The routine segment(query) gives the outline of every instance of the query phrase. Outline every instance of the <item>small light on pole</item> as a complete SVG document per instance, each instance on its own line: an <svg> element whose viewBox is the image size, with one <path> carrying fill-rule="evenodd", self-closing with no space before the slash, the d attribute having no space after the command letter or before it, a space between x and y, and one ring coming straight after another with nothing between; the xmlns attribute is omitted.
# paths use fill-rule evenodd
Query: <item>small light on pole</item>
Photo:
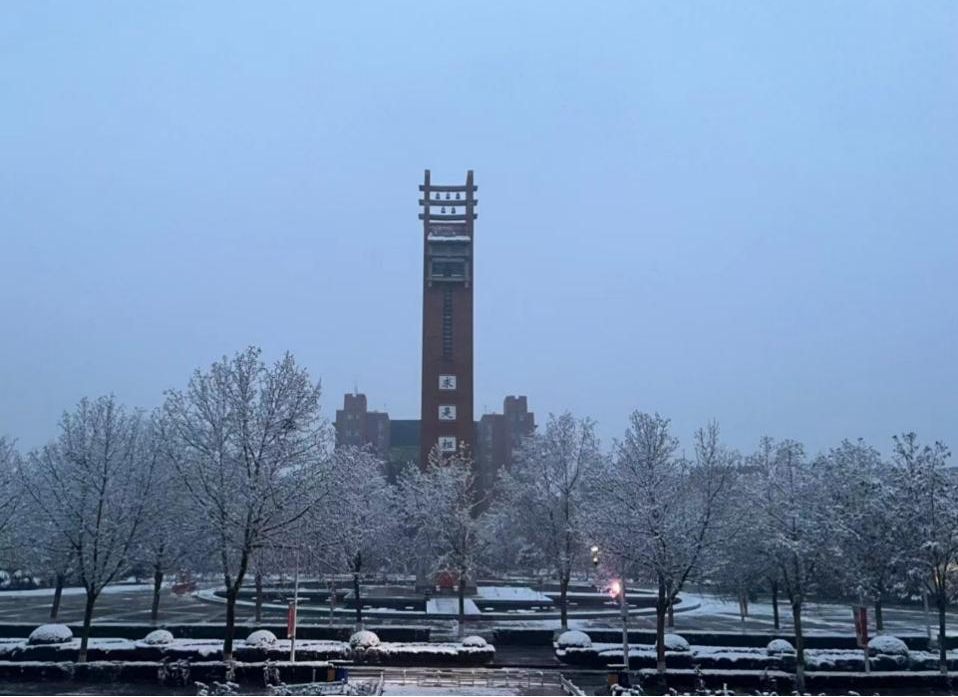
<svg viewBox="0 0 958 697"><path fill-rule="evenodd" d="M597 545L592 545L591 548L592 562L594 567L597 567L599 562L599 549Z"/></svg>

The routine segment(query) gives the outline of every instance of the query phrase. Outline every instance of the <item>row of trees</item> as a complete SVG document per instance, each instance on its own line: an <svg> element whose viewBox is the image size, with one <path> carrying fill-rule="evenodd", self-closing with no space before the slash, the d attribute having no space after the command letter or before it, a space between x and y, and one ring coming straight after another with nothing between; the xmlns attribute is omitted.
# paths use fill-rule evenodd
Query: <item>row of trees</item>
<svg viewBox="0 0 958 697"><path fill-rule="evenodd" d="M876 449L860 441L847 441L810 459L798 441L763 438L755 452L743 455L724 446L715 422L695 432L690 453L685 454L665 417L635 412L623 438L606 454L599 449L591 422L566 414L553 418L523 447L515 467L503 476L506 496L500 501L506 518L521 510L521 537L551 562L559 584L565 625L565 589L573 572L587 568L590 543L604 550L608 575L644 581L657 590L658 669L665 671L664 633L679 593L693 580L739 599L744 618L750 596L762 591L771 594L775 627L780 628L778 597L783 594L791 609L800 683L804 682L803 610L811 596L874 605L878 629L882 629L883 602L925 595L938 607L939 636L944 638L947 606L953 598L958 567L958 475L948 464L950 452L942 443L922 444L913 432L893 438L892 457L885 461ZM946 671L945 641L939 641L941 670Z"/></svg>
<svg viewBox="0 0 958 697"><path fill-rule="evenodd" d="M83 400L62 418L57 439L22 456L8 439L0 440L0 566L47 576L55 587L50 619L57 619L64 584L77 583L86 593L79 659L85 661L96 603L109 584L132 573L153 575L152 619L158 619L162 583L169 573L183 567L219 574L226 592L224 657L232 657L237 599L252 577L259 617L264 575L289 570L294 562L308 573L352 574L358 626L363 622L361 578L368 571L390 569L430 576L440 568L471 578L489 558L484 551L491 538L478 510L471 464L464 455L434 460L426 472L409 466L395 487L385 480L383 463L365 449L334 449L330 426L320 415L320 387L289 355L269 366L254 347L194 374L183 390L169 390L163 405L152 414L126 408L112 396Z"/></svg>
<svg viewBox="0 0 958 697"><path fill-rule="evenodd" d="M63 584L76 581L87 591L81 657L85 654L95 604L106 585L135 568L148 570L154 579L153 619L157 618L163 577L181 566L220 573L226 592L226 657L232 653L237 597L250 580L261 591L264 575L286 568L294 554L308 573L351 573L358 625L362 623L362 576L375 570L429 575L441 569L466 580L488 571L544 572L559 584L562 627L567 625L567 591L573 578L589 570L588 546L601 547L604 574L650 584L657 590L657 631L661 639L678 595L694 580L740 599L744 615L750 594L770 592L778 627L778 597L789 601L798 652L802 654L802 611L809 597L845 598L874 604L879 625L884 600L926 591L938 607L942 635L958 553L958 492L943 444L921 444L913 433L894 439L891 460L863 442L847 442L811 458L797 441L762 439L754 453L742 454L723 446L716 423L696 431L689 452L684 451L667 418L635 412L624 435L608 452L601 447L592 421L567 414L553 416L523 444L492 492L478 491L469 454L433 455L427 468L407 467L394 485L386 481L383 464L368 450L332 447L331 429L319 412L320 387L289 355L269 366L253 348L193 374L185 388L168 392L163 406L150 415L123 407L112 397L83 401L62 419L57 439L22 456L10 441L0 439L0 537L5 564L44 573L56 587L50 615L56 617ZM464 584L460 583L459 608L464 613Z"/></svg>

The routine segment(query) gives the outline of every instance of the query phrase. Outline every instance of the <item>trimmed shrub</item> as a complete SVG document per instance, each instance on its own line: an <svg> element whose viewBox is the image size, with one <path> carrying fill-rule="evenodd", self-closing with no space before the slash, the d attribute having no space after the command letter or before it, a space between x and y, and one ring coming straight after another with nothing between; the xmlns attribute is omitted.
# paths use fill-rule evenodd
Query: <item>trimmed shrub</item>
<svg viewBox="0 0 958 697"><path fill-rule="evenodd" d="M159 629L151 632L142 640L143 643L152 646L168 645L174 642L174 638L171 632L163 629Z"/></svg>
<svg viewBox="0 0 958 697"><path fill-rule="evenodd" d="M869 655L883 655L908 657L909 651L908 647L902 640L890 635L880 635L871 639L868 644Z"/></svg>
<svg viewBox="0 0 958 697"><path fill-rule="evenodd" d="M786 654L791 654L795 653L795 648L791 643L784 639L774 639L768 643L766 650L769 655Z"/></svg>
<svg viewBox="0 0 958 697"><path fill-rule="evenodd" d="M69 627L63 624L44 624L33 630L29 636L28 640L28 644L33 645L46 645L67 643L73 640L73 634Z"/></svg>
<svg viewBox="0 0 958 697"><path fill-rule="evenodd" d="M487 641L482 637L477 635L468 636L463 638L461 642L463 646L470 647L482 647L488 645Z"/></svg>
<svg viewBox="0 0 958 697"><path fill-rule="evenodd" d="M570 630L561 634L556 641L557 648L588 648L592 646L592 641L589 635L584 632L575 630Z"/></svg>
<svg viewBox="0 0 958 697"><path fill-rule="evenodd" d="M367 630L361 630L354 633L349 640L350 647L357 650L363 650L380 645L380 639L375 633Z"/></svg>
<svg viewBox="0 0 958 697"><path fill-rule="evenodd" d="M277 638L273 632L263 629L252 632L245 641L247 646L265 648L273 645L277 642Z"/></svg>
<svg viewBox="0 0 958 697"><path fill-rule="evenodd" d="M668 633L664 635L664 643L666 651L677 652L687 652L691 649L689 642L679 635Z"/></svg>

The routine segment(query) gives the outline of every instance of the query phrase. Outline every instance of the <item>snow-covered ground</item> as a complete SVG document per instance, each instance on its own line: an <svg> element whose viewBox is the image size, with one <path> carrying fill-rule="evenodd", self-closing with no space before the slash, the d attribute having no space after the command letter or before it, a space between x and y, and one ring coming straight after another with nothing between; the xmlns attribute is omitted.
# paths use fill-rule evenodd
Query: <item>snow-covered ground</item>
<svg viewBox="0 0 958 697"><path fill-rule="evenodd" d="M0 598L8 597L12 598L17 597L42 597L47 596L52 597L54 594L54 588L38 588L40 589L0 591ZM152 591L153 587L152 584L120 584L118 585L108 585L102 590L102 594L110 594L132 592ZM85 595L86 590L82 587L67 587L62 590L62 596Z"/></svg>
<svg viewBox="0 0 958 697"><path fill-rule="evenodd" d="M517 600L550 604L553 601L548 596L529 587L507 586L478 586L476 595L480 598L487 599Z"/></svg>
<svg viewBox="0 0 958 697"><path fill-rule="evenodd" d="M687 611L676 615L676 631L713 628L696 626L698 624L724 625L724 631L733 631L747 627L751 631L768 631L774 628L773 609L771 602L753 602L749 604L749 615L745 622L741 622L738 603L721 599L712 595L683 592L683 600L691 605ZM803 627L806 634L854 634L854 623L851 606L838 603L820 603L808 602L803 609ZM908 607L886 606L884 613L884 634L913 634L922 632L926 629L924 613L920 607ZM779 603L780 626L791 630L792 623L791 608L785 600ZM872 635L876 634L873 613L869 608L869 623ZM937 616L932 612L929 616L933 631L937 633ZM949 616L949 635L958 630L954 622L955 617Z"/></svg>
<svg viewBox="0 0 958 697"><path fill-rule="evenodd" d="M427 600L426 607L426 614L442 614L455 615L459 613L457 597L438 597ZM481 614L479 609L471 599L466 598L464 602L464 611L466 615L477 615Z"/></svg>

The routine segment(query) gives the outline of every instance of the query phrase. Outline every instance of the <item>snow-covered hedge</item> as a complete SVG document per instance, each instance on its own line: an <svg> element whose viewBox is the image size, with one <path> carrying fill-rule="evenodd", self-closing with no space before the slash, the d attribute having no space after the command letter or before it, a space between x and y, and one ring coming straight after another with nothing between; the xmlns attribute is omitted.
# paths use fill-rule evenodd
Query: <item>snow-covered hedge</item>
<svg viewBox="0 0 958 697"><path fill-rule="evenodd" d="M362 662L389 665L481 665L491 661L495 654L495 647L487 643L481 645L467 645L461 642L388 642L369 647L358 657Z"/></svg>
<svg viewBox="0 0 958 697"><path fill-rule="evenodd" d="M681 636L676 634L666 633L663 638L666 651L679 652L687 652L691 649L689 642Z"/></svg>
<svg viewBox="0 0 958 697"><path fill-rule="evenodd" d="M121 661L126 662L171 660L206 661L221 660L223 641L219 639L176 639L166 644L149 644L144 640L131 641L126 639L104 638L92 638L89 643L88 651L90 661ZM76 639L65 643L32 645L23 639L0 641L0 661L47 661L68 662L77 660L80 642ZM317 640L298 640L297 645L297 658L303 661L345 660L351 658L352 652L347 643L339 641ZM236 642L235 657L242 661L288 660L291 643L287 640L277 640L275 644L269 645L251 646L243 641Z"/></svg>
<svg viewBox="0 0 958 697"><path fill-rule="evenodd" d="M795 650L794 646L786 640L782 639L774 639L768 643L766 650L769 655L784 654L794 654Z"/></svg>
<svg viewBox="0 0 958 697"><path fill-rule="evenodd" d="M143 643L150 646L159 646L172 644L175 640L171 632L161 629L150 632L142 641Z"/></svg>
<svg viewBox="0 0 958 697"><path fill-rule="evenodd" d="M355 650L363 650L380 645L380 639L374 632L366 630L361 630L356 632L349 638L349 646Z"/></svg>
<svg viewBox="0 0 958 697"><path fill-rule="evenodd" d="M245 641L247 646L264 648L276 644L277 638L274 633L268 630L261 629L253 632L249 635Z"/></svg>
<svg viewBox="0 0 958 697"><path fill-rule="evenodd" d="M70 628L63 624L45 624L38 627L29 635L28 644L33 645L42 645L61 644L70 642L74 638Z"/></svg>
<svg viewBox="0 0 958 697"><path fill-rule="evenodd" d="M472 647L480 647L487 646L488 642L482 637L477 635L468 636L463 638L461 642L463 646Z"/></svg>
<svg viewBox="0 0 958 697"><path fill-rule="evenodd" d="M570 630L561 634L555 642L558 648L588 648L592 646L591 638L585 632L574 630Z"/></svg>

